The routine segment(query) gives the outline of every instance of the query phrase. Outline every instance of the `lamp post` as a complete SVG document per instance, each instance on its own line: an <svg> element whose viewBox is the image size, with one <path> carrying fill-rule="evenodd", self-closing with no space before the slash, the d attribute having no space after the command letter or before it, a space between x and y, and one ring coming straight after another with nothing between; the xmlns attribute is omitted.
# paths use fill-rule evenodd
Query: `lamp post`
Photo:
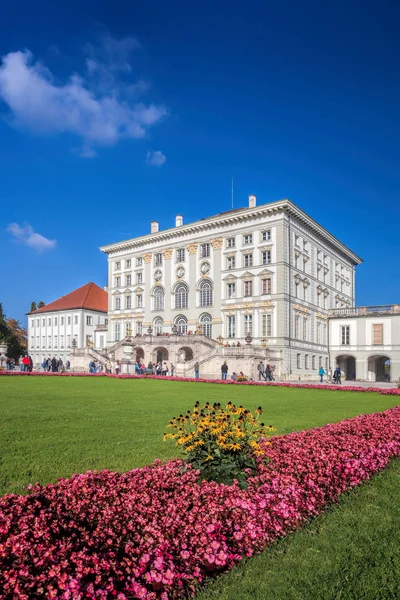
<svg viewBox="0 0 400 600"><path fill-rule="evenodd" d="M147 330L148 335L151 336L153 331L152 327L150 325Z"/></svg>

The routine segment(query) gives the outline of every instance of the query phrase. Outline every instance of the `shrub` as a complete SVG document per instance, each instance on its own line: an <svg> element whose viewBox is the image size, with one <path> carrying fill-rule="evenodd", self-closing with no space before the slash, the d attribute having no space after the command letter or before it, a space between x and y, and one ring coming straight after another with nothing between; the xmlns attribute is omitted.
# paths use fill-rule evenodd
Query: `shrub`
<svg viewBox="0 0 400 600"><path fill-rule="evenodd" d="M247 377L243 375L244 376L238 376L237 379L238 382L245 382L247 381Z"/></svg>
<svg viewBox="0 0 400 600"><path fill-rule="evenodd" d="M168 426L174 432L165 434L164 439L176 439L176 445L182 448L186 455L186 461L199 471L202 479L231 485L236 478L241 488L245 488L247 477L256 471L256 457L265 454L264 446L267 438L273 428L258 422L263 410L260 406L253 414L242 406L237 407L230 402L224 410L219 402L212 406L207 402L202 408L197 401L192 412L188 410L186 414L173 417Z"/></svg>

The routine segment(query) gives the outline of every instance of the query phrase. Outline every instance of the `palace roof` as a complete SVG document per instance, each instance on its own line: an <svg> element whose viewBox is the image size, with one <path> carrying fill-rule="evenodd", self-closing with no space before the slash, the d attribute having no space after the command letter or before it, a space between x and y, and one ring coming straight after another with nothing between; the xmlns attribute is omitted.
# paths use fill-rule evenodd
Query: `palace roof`
<svg viewBox="0 0 400 600"><path fill-rule="evenodd" d="M108 310L108 293L94 283L90 282L64 296L63 296L39 309L28 314L32 315L49 312L58 311L63 311L75 309L84 309L97 311L106 313Z"/></svg>

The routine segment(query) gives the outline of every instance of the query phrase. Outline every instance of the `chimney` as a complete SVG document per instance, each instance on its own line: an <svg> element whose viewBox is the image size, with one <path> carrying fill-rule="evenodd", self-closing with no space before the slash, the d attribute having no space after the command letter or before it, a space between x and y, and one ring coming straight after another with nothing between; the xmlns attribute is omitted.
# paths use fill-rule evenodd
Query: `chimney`
<svg viewBox="0 0 400 600"><path fill-rule="evenodd" d="M159 222L155 221L151 221L150 226L151 224L151 233L157 233L159 230Z"/></svg>
<svg viewBox="0 0 400 600"><path fill-rule="evenodd" d="M249 195L248 199L249 203L249 208L253 208L256 207L256 196L254 195Z"/></svg>
<svg viewBox="0 0 400 600"><path fill-rule="evenodd" d="M176 215L176 225L174 226L179 227L183 225L183 216L181 215Z"/></svg>

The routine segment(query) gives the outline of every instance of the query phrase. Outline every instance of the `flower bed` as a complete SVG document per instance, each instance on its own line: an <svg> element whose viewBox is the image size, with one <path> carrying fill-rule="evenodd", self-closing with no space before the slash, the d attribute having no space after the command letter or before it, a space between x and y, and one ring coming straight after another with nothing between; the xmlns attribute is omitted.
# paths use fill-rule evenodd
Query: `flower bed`
<svg viewBox="0 0 400 600"><path fill-rule="evenodd" d="M312 389L321 389L333 391L368 392L374 392L386 395L400 395L400 388L380 388L371 386L367 387L326 384L300 383L294 382L279 382L275 381L271 382L263 381L239 381L212 379L174 377L170 376L146 375L97 373L77 372L64 372L60 373L46 372L29 372L6 371L0 372L0 376L51 376L55 377L59 376L76 377L108 377L118 379L153 379L171 381L206 383L230 385L241 385L282 387L286 387Z"/></svg>
<svg viewBox="0 0 400 600"><path fill-rule="evenodd" d="M8 495L0 499L0 599L60 598L64 600L141 598L147 600L167 600L194 593L197 584L210 574L217 574L232 567L244 557L252 556L320 511L330 502L336 501L340 494L361 483L386 466L390 458L400 454L400 406L385 412L362 416L323 427L273 438L265 450L270 462L263 464L259 458L257 475L249 479L247 489L210 482L198 483L198 472L176 460L163 464L158 460L151 466L121 474L104 471L77 475L50 485L32 487L27 496Z"/></svg>

